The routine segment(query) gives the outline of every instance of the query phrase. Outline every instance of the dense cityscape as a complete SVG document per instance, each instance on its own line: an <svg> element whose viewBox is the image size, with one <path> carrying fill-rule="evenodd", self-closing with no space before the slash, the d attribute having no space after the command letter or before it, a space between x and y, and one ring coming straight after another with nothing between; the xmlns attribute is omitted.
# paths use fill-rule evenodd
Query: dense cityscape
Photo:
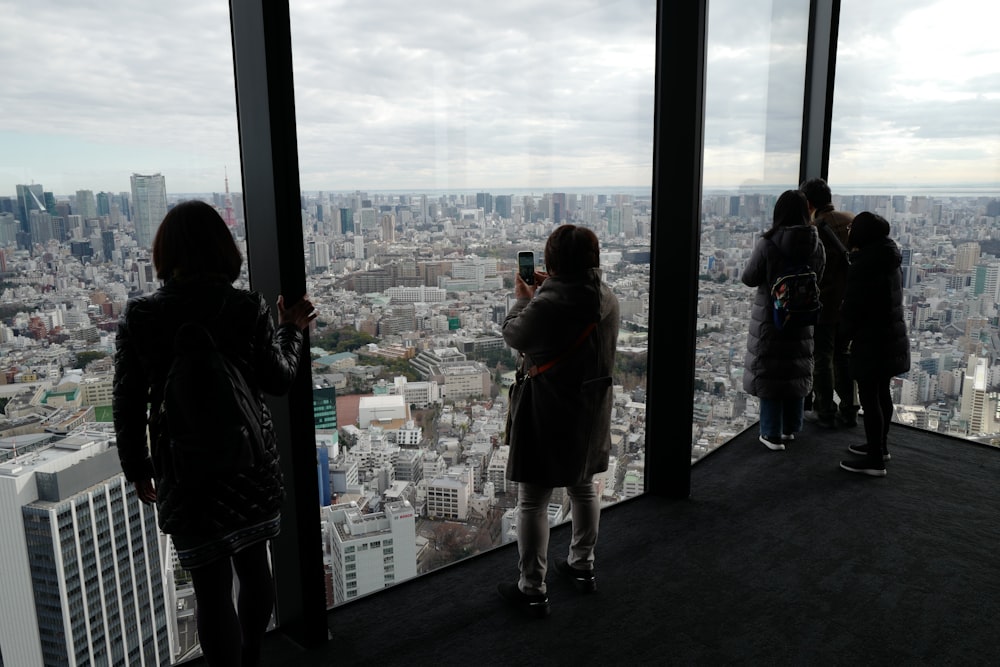
<svg viewBox="0 0 1000 667"><path fill-rule="evenodd" d="M569 222L591 227L601 240L604 277L620 300L622 320L616 369L610 469L595 480L606 504L642 493L651 211L648 189L567 189L563 192L302 193L302 218L307 291L320 314L310 336L327 605L332 606L515 539L514 487L506 481L505 400L517 357L503 342L500 326L513 298L512 284L518 250L533 250L541 265L543 243L555 225ZM21 614L0 636L3 655L99 662L139 658L165 665L197 654L192 591L149 507L142 505L119 472L110 413L115 328L127 298L158 289L149 250L157 225L172 204L195 197L213 203L240 243L244 240L242 200L234 193L167 195L167 174L132 175L130 191L51 193L40 184L20 185L12 196L0 196L0 352L5 360L0 387L0 525L5 533L3 597L26 601ZM903 253L913 368L892 383L897 418L901 422L994 445L998 437L998 300L1000 296L1000 198L984 196L886 194L833 197L837 210L877 212L888 219ZM692 463L758 421L757 399L742 392L741 374L751 293L738 279L760 232L769 226L776 193L706 193L703 202ZM566 519L569 499L556 495L549 512L553 524Z"/></svg>

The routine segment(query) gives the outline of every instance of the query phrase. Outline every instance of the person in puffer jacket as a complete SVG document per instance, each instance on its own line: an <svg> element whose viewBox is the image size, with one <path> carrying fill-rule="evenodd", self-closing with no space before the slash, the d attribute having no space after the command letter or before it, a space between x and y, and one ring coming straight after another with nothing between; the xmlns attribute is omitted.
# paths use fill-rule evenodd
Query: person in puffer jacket
<svg viewBox="0 0 1000 667"><path fill-rule="evenodd" d="M798 326L778 330L773 323L771 296L771 286L780 274L782 265L807 263L821 281L825 265L825 251L815 227L811 225L805 196L797 190L787 190L779 197L775 205L772 226L757 243L741 276L743 284L756 289L752 305L743 375L744 390L760 399L760 442L773 451L785 450L785 445L802 427L804 398L812 389L813 365L813 326Z"/></svg>
<svg viewBox="0 0 1000 667"><path fill-rule="evenodd" d="M896 243L889 237L890 225L883 217L867 211L858 214L852 223L847 244L851 250L846 293L842 307L841 320L843 335L851 341L850 372L857 382L860 401L864 416L865 443L849 446L849 451L861 457L840 462L840 467L847 471L874 477L885 477L887 473L885 462L889 460L888 434L894 407L891 395L891 378L910 369L910 349L903 303L902 274L902 254Z"/></svg>
<svg viewBox="0 0 1000 667"><path fill-rule="evenodd" d="M279 325L275 329L268 306L259 294L233 287L243 260L226 224L215 209L201 201L186 201L168 211L154 238L152 253L158 278L165 282L155 293L130 299L120 319L116 340L113 409L117 446L122 469L142 502L156 504L159 527L172 538L181 566L190 571L197 603L197 625L203 654L209 664L258 665L260 644L273 610L274 596L266 542L278 534L283 490L275 433L262 393L283 394L289 389L299 367L304 331L315 317L314 307L305 296L287 309L281 296L278 300ZM177 468L183 465L172 455L167 425L160 414L167 374L173 360L175 333L183 323L198 322L210 332L217 345L240 370L252 392L252 410L261 417L264 453L254 458L252 466L221 478ZM233 569L239 578L239 612L233 606ZM208 460L208 450L192 464ZM194 477L204 481L195 484L185 480Z"/></svg>

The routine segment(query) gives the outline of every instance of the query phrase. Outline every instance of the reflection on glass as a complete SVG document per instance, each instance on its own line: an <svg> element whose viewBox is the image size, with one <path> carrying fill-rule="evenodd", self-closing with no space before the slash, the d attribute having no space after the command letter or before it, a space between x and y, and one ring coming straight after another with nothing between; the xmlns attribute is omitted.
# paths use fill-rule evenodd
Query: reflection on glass
<svg viewBox="0 0 1000 667"><path fill-rule="evenodd" d="M602 241L604 276L619 296L625 325L619 342L612 467L598 482L607 503L641 492L651 179L655 3L631 0L578 4L569 12L542 1L529 8L477 5L474 12L439 12L418 3L404 6L376 3L337 13L304 3L292 3L293 55L309 293L323 314L313 336L315 403L327 417L316 427L329 605L339 604L513 539L515 486L505 480L506 448L503 444L507 393L516 360L501 338L499 326L511 302L517 251L533 250L538 258L553 226L567 221L592 227ZM568 516L567 500L561 492L553 501L553 522Z"/></svg>
<svg viewBox="0 0 1000 667"><path fill-rule="evenodd" d="M175 567L170 541L158 532L154 511L137 500L134 489L120 474L111 425L111 368L117 318L128 297L157 288L148 244L168 206L181 199L200 198L212 202L237 230L243 213L238 193L227 193L227 175L239 183L239 160L228 15L225 3L178 2L112 6L39 0L30 4L4 3L5 38L0 43L5 82L0 91L0 351L5 360L0 395L0 551L5 565L0 590L6 611L0 612L0 648L3 664L169 664L198 654L193 598L185 572Z"/></svg>
<svg viewBox="0 0 1000 667"><path fill-rule="evenodd" d="M1000 424L995 373L1000 264L994 229L1000 217L1000 54L991 30L1000 17L998 4L980 1L934 2L895 7L852 0L842 2L829 173L836 208L853 212L874 211L890 221L893 237L902 248L905 301L913 362L910 371L892 382L896 421L993 445L1000 443Z"/></svg>

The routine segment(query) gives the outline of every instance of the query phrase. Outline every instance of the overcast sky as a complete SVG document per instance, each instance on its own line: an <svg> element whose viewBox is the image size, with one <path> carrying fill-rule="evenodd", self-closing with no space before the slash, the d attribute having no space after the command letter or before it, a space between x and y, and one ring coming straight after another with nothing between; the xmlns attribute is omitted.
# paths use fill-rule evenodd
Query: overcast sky
<svg viewBox="0 0 1000 667"><path fill-rule="evenodd" d="M455 2L439 0L291 0L301 183L305 190L536 189L643 186L651 180L654 0ZM15 184L35 182L56 193L128 190L130 173L163 173L171 193L221 191L227 168L232 190L241 190L227 1L173 0L157 4L122 0L0 0L3 31L0 48L0 195L14 195ZM1000 183L1000 2L987 0L843 0L830 177L833 187L863 184L890 186ZM705 188L751 187L759 183L793 186L797 177L807 0L711 0L705 170Z"/></svg>

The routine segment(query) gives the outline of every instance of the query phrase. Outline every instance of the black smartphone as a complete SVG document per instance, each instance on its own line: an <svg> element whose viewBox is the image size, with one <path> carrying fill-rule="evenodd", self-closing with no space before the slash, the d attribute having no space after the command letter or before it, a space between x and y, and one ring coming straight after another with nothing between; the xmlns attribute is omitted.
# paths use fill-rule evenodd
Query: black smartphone
<svg viewBox="0 0 1000 667"><path fill-rule="evenodd" d="M534 278L535 266L534 253L530 251L520 251L518 254L518 268L519 274L523 281L530 285L534 284Z"/></svg>

